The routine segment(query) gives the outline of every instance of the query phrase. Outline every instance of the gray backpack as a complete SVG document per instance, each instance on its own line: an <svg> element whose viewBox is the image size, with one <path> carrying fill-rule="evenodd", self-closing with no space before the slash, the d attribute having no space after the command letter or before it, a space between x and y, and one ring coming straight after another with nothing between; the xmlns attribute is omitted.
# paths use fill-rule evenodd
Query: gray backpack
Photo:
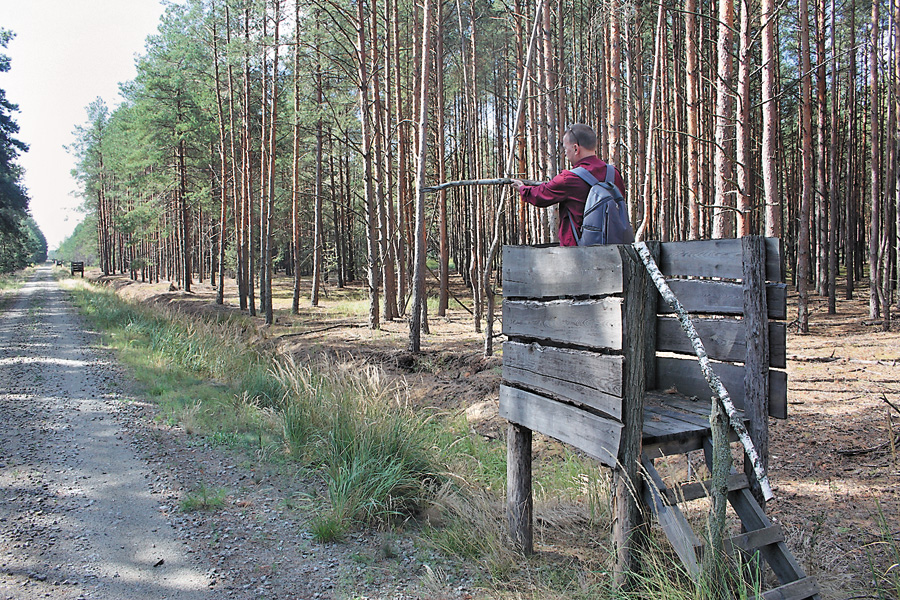
<svg viewBox="0 0 900 600"><path fill-rule="evenodd" d="M634 233L629 220L627 205L619 188L615 184L615 166L607 163L607 170L604 181L600 181L584 167L576 167L570 171L592 186L585 204L581 235L578 231L570 213L569 218L578 246L604 244L625 244L634 242Z"/></svg>

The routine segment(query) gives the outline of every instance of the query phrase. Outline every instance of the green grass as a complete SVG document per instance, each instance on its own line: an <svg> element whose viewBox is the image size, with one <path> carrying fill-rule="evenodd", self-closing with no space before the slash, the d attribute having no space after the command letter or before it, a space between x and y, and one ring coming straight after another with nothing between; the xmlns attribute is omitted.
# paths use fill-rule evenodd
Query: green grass
<svg viewBox="0 0 900 600"><path fill-rule="evenodd" d="M413 514L437 477L436 465L430 455L424 429L420 420L400 402L398 389L383 385L378 371L322 362L316 369L286 361L277 365L276 374L282 386L287 390L281 411L285 436L293 456L306 463L320 465L327 488L330 505L330 519L347 529L355 522L389 521L392 517Z"/></svg>
<svg viewBox="0 0 900 600"><path fill-rule="evenodd" d="M0 292L4 292L19 289L23 286L29 275L33 272L33 268L28 268L11 273L6 273L0 274Z"/></svg>
<svg viewBox="0 0 900 600"><path fill-rule="evenodd" d="M484 584L499 598L686 598L712 600L713 588L686 576L668 551L654 547L643 560L636 589L627 593L611 589L609 543L609 477L596 463L568 450L539 457L534 466L536 537L570 536L574 530L590 537L590 558L524 558L510 548L505 521L506 447L503 439L489 439L474 433L462 413L414 412L407 406L403 386L387 382L380 370L346 361L300 364L252 344L253 330L238 319L206 319L157 306L147 307L126 303L112 293L75 280L68 284L79 306L133 373L140 391L159 406L159 418L182 427L192 436L191 442L245 455L247 464L288 460L299 477L317 479L313 488L325 491L302 501L308 529L318 542L340 542L353 527L396 527L444 554L480 566ZM215 510L224 505L226 491L201 486L184 497L181 510ZM891 567L878 567L878 580L888 595L897 591L897 558ZM419 535L397 523L420 522ZM885 536L886 545L897 557L897 544ZM733 585L739 596L745 585Z"/></svg>
<svg viewBox="0 0 900 600"><path fill-rule="evenodd" d="M182 512L210 511L222 509L225 506L226 490L219 488L209 488L204 485L202 485L195 490L187 494L185 498L180 502L180 508Z"/></svg>
<svg viewBox="0 0 900 600"><path fill-rule="evenodd" d="M878 504L877 520L879 528L876 541L867 546L867 556L872 580L879 599L900 598L900 532L897 528L897 521L893 520L889 521L884 512L879 502Z"/></svg>

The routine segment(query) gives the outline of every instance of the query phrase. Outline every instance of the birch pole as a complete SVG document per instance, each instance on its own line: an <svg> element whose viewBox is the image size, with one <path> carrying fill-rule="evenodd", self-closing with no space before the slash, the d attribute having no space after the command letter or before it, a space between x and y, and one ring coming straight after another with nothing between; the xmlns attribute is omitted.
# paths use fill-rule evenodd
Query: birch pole
<svg viewBox="0 0 900 600"><path fill-rule="evenodd" d="M502 193L495 214L493 237L483 268L482 283L487 301L486 322L484 344L484 356L491 356L493 352L494 293L490 286L491 272L491 266L498 250L501 228L501 220L505 203ZM533 58L535 43L539 30L542 10L547 10L546 0L537 0L534 21L522 79L520 83L520 90L517 108L513 123L516 128L522 117L525 102L525 95L527 88L527 80ZM510 173L515 159L516 144L511 142L504 173Z"/></svg>
<svg viewBox="0 0 900 600"><path fill-rule="evenodd" d="M703 373L711 389L726 411L731 426L737 434L742 445L752 464L765 500L771 500L774 496L768 478L759 456L747 430L738 414L726 388L712 368L704 346L688 314L669 287L645 243L637 242L634 246L663 298L676 313L683 328L691 342Z"/></svg>

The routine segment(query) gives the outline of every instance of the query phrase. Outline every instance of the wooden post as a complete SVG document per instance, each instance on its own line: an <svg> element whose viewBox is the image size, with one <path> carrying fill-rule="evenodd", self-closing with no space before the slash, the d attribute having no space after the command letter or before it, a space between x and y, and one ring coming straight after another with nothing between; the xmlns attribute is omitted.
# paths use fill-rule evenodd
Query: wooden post
<svg viewBox="0 0 900 600"><path fill-rule="evenodd" d="M746 356L744 373L745 403L744 410L748 432L764 469L768 469L768 436L769 345L769 331L766 298L766 252L765 239L760 236L744 236L742 240L744 321L746 328ZM764 510L765 498L750 461L745 459L745 471L749 479L751 492Z"/></svg>
<svg viewBox="0 0 900 600"><path fill-rule="evenodd" d="M623 269L626 283L624 324L625 378L622 417L623 426L618 453L618 463L614 473L613 541L616 555L615 582L617 586L626 587L630 584L630 574L638 568L637 552L645 533L645 523L640 504L641 490L640 462L643 421L643 398L648 386L655 386L655 340L657 293L640 258L631 246L622 246ZM648 243L648 248L655 258L659 253L659 243Z"/></svg>
<svg viewBox="0 0 900 600"><path fill-rule="evenodd" d="M533 519L532 470L532 432L529 428L509 422L507 436L508 455L507 460L507 513L510 535L516 549L526 554L533 554Z"/></svg>

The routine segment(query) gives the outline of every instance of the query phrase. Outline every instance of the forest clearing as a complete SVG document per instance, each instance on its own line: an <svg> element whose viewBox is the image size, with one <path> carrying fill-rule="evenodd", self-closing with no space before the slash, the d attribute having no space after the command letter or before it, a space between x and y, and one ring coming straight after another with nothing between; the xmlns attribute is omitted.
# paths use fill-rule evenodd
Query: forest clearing
<svg viewBox="0 0 900 600"><path fill-rule="evenodd" d="M809 335L798 335L794 324L788 333L788 420L771 422L770 471L776 498L768 506L769 516L784 528L787 543L809 573L818 579L824 598L889 598L898 589L884 583L896 580L897 524L900 520L900 460L889 438L897 435L898 384L896 374L898 334L882 331L866 318L866 301L839 300L837 315L825 314L825 298L813 298ZM304 360L327 354L358 369L376 365L389 381L402 381L413 409L467 417L471 434L489 444L504 445L505 423L496 414L501 357L483 358L480 336L474 332L469 312L452 305L446 318L431 318L420 355L405 352L406 321L386 321L378 332L367 329L365 291L351 286L341 290L328 286L319 308L304 308L299 316L289 315L291 280L276 277L276 323L264 327L260 318L248 329L259 343L275 343ZM608 531L609 524L593 523L585 514L589 497L537 498L536 555L505 574L483 572L490 560L477 560L459 572L444 564L443 578L471 582L462 586L476 598L582 597L603 577L604 543L596 538L598 531ZM216 306L214 289L206 284L195 285L191 294L170 290L166 284L143 284L116 276L99 278L129 300L175 306L186 314L239 313L235 305ZM186 458L194 435L184 433L184 424L160 425L154 438L178 468L173 471L183 490L197 487L188 481L208 477ZM569 453L558 443L543 439L536 443L536 462L558 460ZM380 534L365 528L353 532L347 552L359 552L357 542ZM546 583L547 572L557 568L573 579L559 588ZM502 489L489 492L498 528L502 526ZM393 529L394 539L416 538L417 528ZM252 500L229 494L224 505L233 507ZM215 531L215 511L206 519L194 518ZM701 524L705 510L697 507L690 518ZM342 552L340 543L326 546L328 556ZM273 478L277 469L256 466L249 477L264 469ZM269 583L291 576L290 571L270 576ZM383 557L373 559L380 568L387 568ZM883 577L880 589L873 586L874 577ZM419 594L401 597L431 597L419 587ZM463 299L465 292L461 286L453 290ZM792 296L789 311L797 310ZM252 485L247 495L257 497Z"/></svg>

